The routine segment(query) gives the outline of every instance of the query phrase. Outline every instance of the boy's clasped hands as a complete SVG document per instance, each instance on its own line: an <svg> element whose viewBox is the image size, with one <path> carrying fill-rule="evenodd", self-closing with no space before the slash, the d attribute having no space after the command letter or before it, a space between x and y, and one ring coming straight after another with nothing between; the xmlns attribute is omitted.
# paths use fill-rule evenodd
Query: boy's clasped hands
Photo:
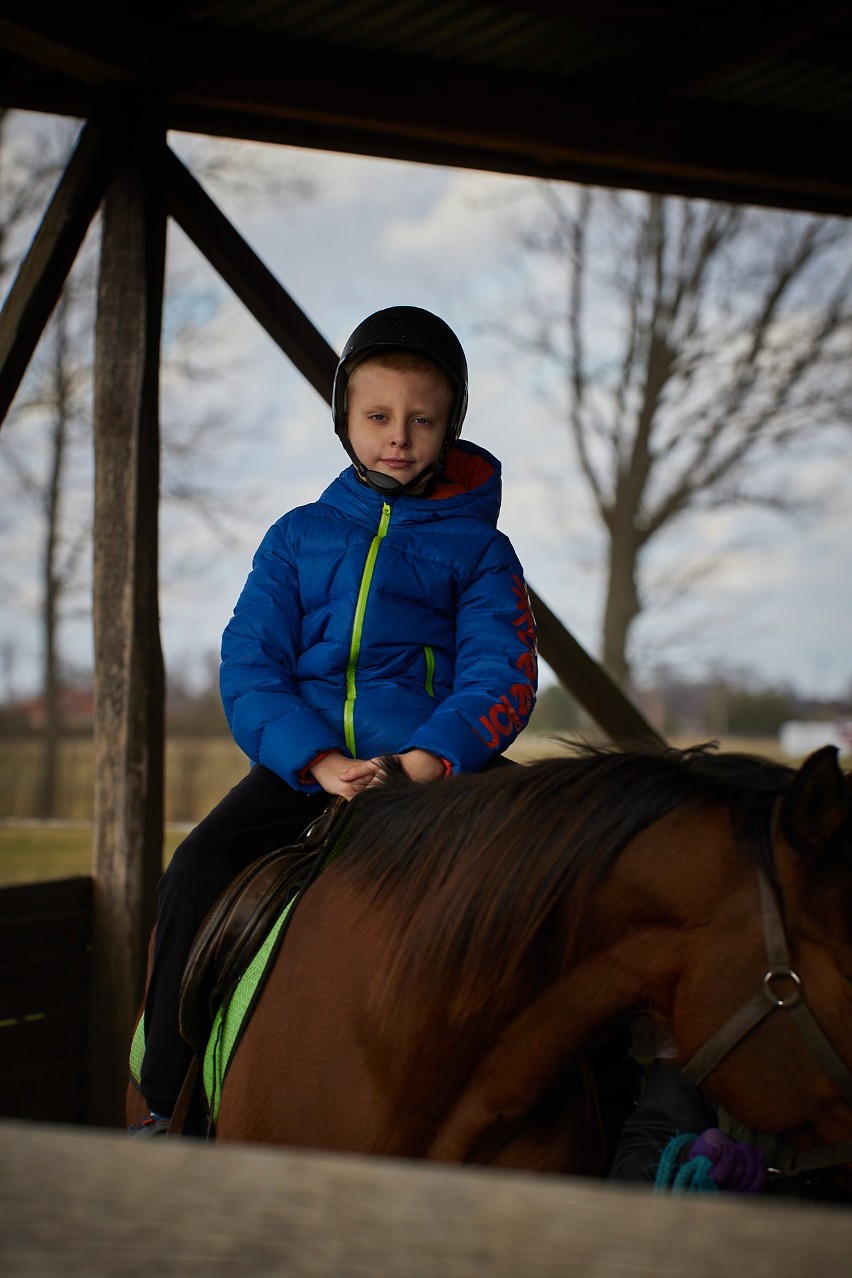
<svg viewBox="0 0 852 1278"><path fill-rule="evenodd" d="M311 769L314 778L327 793L349 799L368 787L382 784L384 777L382 759L354 760L334 750L316 762ZM439 779L444 776L446 771L443 761L427 751L414 749L397 756L409 777L414 781L423 782Z"/></svg>

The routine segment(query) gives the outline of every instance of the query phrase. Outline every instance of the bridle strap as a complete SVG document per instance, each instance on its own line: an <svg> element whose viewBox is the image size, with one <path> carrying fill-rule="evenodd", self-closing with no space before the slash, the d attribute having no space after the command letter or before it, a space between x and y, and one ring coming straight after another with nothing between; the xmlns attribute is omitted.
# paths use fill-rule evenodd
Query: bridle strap
<svg viewBox="0 0 852 1278"><path fill-rule="evenodd" d="M788 1013L812 1054L848 1104L852 1107L852 1074L833 1048L804 1000L799 977L792 968L779 907L772 887L762 869L759 873L760 902L767 956L769 965L759 992L746 1002L690 1059L683 1068L684 1075L698 1087L742 1041L773 1012L784 1011ZM845 1142L834 1146L797 1150L790 1146L773 1159L777 1170L788 1173L807 1171L852 1161L852 1142ZM781 993L778 986L788 986L788 993Z"/></svg>
<svg viewBox="0 0 852 1278"><path fill-rule="evenodd" d="M770 988L771 980L788 978L795 983L794 993L789 999L781 1000L772 1007L788 1011L800 1034L816 1059L848 1104L852 1107L852 1074L837 1054L810 1010L804 998L799 979L792 970L790 958L777 901L765 873L761 872L759 878L761 906L767 952L770 968L764 980L764 989Z"/></svg>
<svg viewBox="0 0 852 1278"><path fill-rule="evenodd" d="M803 1002L791 1009L791 1016L803 1038L820 1065L849 1105L852 1107L852 1075L835 1051L805 1003Z"/></svg>
<svg viewBox="0 0 852 1278"><path fill-rule="evenodd" d="M759 1025L772 1013L782 1007L791 1007L791 1001L799 999L799 979L790 967L789 954L777 904L765 873L759 871L760 901L765 943L769 967L760 990L737 1011L692 1057L683 1070L686 1077L697 1086ZM773 982L785 979L793 980L795 988L787 1000L779 999L772 988Z"/></svg>
<svg viewBox="0 0 852 1278"><path fill-rule="evenodd" d="M819 1146L803 1150L795 1148L789 1141L779 1149L774 1151L768 1161L770 1165L768 1170L788 1175L794 1175L819 1170L852 1162L852 1140L829 1146Z"/></svg>
<svg viewBox="0 0 852 1278"><path fill-rule="evenodd" d="M747 1036L755 1028L775 1010L774 1005L768 1002L762 988L697 1050L683 1068L683 1075L698 1087L716 1068Z"/></svg>

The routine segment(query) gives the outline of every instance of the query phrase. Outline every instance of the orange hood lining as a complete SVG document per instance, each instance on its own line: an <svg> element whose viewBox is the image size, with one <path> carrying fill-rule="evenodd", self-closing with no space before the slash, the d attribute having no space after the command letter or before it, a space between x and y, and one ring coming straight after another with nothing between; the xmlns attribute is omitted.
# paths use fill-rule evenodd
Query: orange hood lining
<svg viewBox="0 0 852 1278"><path fill-rule="evenodd" d="M493 472L493 466L487 459L479 455L453 448L449 453L444 468L444 479L435 488L430 499L443 499L472 491L488 480Z"/></svg>

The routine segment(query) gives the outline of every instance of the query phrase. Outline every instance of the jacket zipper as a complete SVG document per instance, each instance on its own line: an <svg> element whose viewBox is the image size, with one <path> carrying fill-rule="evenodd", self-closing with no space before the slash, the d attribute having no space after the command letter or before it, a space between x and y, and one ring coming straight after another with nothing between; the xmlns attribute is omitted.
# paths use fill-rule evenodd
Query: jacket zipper
<svg viewBox="0 0 852 1278"><path fill-rule="evenodd" d="M362 642L364 616L377 556L381 542L386 535L391 515L391 508L389 504L383 503L378 529L369 547L362 575L354 616L351 642L346 674L346 699L344 705L344 737L346 745L353 758L357 758L354 727L354 706L356 695L355 673Z"/></svg>
<svg viewBox="0 0 852 1278"><path fill-rule="evenodd" d="M434 699L433 679L434 680L435 661L434 652L431 646L424 646L424 653L426 664L426 676L425 687L427 694Z"/></svg>

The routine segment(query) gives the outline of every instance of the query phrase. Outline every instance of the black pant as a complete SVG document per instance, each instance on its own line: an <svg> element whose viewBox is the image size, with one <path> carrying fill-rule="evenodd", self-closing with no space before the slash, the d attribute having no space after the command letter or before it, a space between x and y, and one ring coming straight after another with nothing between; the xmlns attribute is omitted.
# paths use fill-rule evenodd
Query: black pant
<svg viewBox="0 0 852 1278"><path fill-rule="evenodd" d="M257 764L180 844L160 882L153 962L145 1009L146 1050L141 1071L141 1090L152 1111L170 1116L191 1060L191 1050L179 1034L178 1011L181 980L195 934L210 908L239 872L265 853L297 842L305 829L333 799L325 791L308 795L293 790L276 774Z"/></svg>

